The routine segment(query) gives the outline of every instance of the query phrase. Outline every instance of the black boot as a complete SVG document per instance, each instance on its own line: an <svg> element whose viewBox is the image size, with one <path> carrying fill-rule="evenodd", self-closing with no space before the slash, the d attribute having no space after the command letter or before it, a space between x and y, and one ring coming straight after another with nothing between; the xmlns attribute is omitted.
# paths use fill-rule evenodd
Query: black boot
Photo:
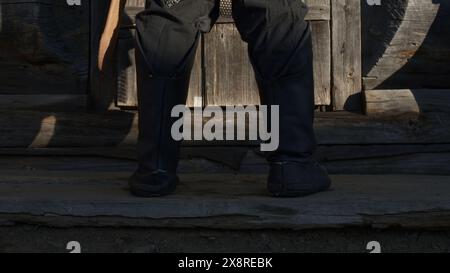
<svg viewBox="0 0 450 273"><path fill-rule="evenodd" d="M185 104L189 86L190 72L192 65L193 57L189 58L186 70L183 75L175 78L164 78L153 76L143 55L138 41L136 52L137 82L139 106L139 124L138 157L139 165L137 170L129 180L130 191L134 195L141 197L155 197L168 195L174 192L179 180L176 174L179 158L180 142L174 140L171 134L171 128L176 119L171 117L171 112L174 106Z"/></svg>
<svg viewBox="0 0 450 273"><path fill-rule="evenodd" d="M270 172L268 182L268 190L272 195L282 197L302 196L326 190L330 185L330 180L325 170L318 165L312 158L316 148L315 138L313 128L314 104L314 89L311 33L309 23L304 19L309 10L303 1L293 0L274 1L254 0L235 0L233 4L233 16L241 36L248 44L249 53L255 72L260 91L262 105L279 105L280 113L279 127L280 131L279 147L276 151L268 153L268 160L270 164Z"/></svg>
<svg viewBox="0 0 450 273"><path fill-rule="evenodd" d="M303 163L287 162L274 162L270 163L270 169L268 181L268 191L275 197L299 197L313 194L327 190L331 186L331 181L325 168L319 165L316 161L311 160Z"/></svg>
<svg viewBox="0 0 450 273"><path fill-rule="evenodd" d="M330 187L331 181L327 173L326 169L319 165L313 158L316 146L313 125L314 105L312 91L309 90L308 84L305 85L305 75L299 75L280 80L261 86L264 104L271 105L279 105L280 113L279 130L280 138L280 144L277 150L268 154L267 158L270 165L270 170L268 180L268 190L274 197L297 197L309 195L327 190Z"/></svg>
<svg viewBox="0 0 450 273"><path fill-rule="evenodd" d="M299 66L295 74L282 73L283 75L275 79L264 79L256 70L261 97L262 105L278 105L280 110L279 130L280 136L279 148L275 151L268 154L268 160L270 164L270 171L268 179L268 190L274 197L295 197L304 196L327 190L330 186L331 181L325 168L321 167L313 158L316 148L316 141L313 127L314 115L314 86L312 66L312 50L310 32L308 27L297 50L293 55L294 59L293 64Z"/></svg>

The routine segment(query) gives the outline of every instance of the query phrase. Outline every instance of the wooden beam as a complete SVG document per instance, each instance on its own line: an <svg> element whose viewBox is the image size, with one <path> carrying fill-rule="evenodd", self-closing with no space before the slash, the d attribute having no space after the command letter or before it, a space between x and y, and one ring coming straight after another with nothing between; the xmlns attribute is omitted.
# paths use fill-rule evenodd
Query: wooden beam
<svg viewBox="0 0 450 273"><path fill-rule="evenodd" d="M0 147L77 147L114 146L128 144L136 144L138 131L137 124L137 114L119 111L105 114L70 112L5 111L0 111ZM321 113L316 116L315 127L319 144L329 145L338 144L401 144L450 143L450 113L436 112L425 113L423 117L417 121L385 119L379 119L358 114L343 112L341 113ZM249 142L209 142L201 141L196 143L214 145L248 145Z"/></svg>
<svg viewBox="0 0 450 273"><path fill-rule="evenodd" d="M391 89L389 90L368 90L364 92L365 108L366 114L372 116L392 117L405 116L413 116L417 117L424 112L450 112L450 89L445 90L421 89L414 90L408 89Z"/></svg>
<svg viewBox="0 0 450 273"><path fill-rule="evenodd" d="M309 13L307 15L306 20L311 21L329 21L331 18L331 7L330 0L305 0L304 2L308 5L309 9Z"/></svg>
<svg viewBox="0 0 450 273"><path fill-rule="evenodd" d="M314 73L315 105L324 105L328 106L331 105L331 59L332 61L331 52L331 36L330 21L312 21L311 23L313 44L314 60Z"/></svg>
<svg viewBox="0 0 450 273"><path fill-rule="evenodd" d="M333 105L335 110L360 110L362 103L360 94L362 89L362 84L361 77L362 73L361 68L361 4L360 0L333 0L332 4L332 63Z"/></svg>

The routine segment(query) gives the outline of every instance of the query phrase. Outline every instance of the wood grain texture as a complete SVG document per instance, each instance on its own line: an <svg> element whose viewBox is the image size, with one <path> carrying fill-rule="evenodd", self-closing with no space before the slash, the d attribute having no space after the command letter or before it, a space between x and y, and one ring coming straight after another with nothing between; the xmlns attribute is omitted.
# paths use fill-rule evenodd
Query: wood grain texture
<svg viewBox="0 0 450 273"><path fill-rule="evenodd" d="M205 78L206 88L205 92L206 96L206 105L218 105L222 106L233 105L256 105L260 104L258 89L251 64L248 57L247 46L241 39L239 33L234 24L218 24L213 27L211 33L205 35Z"/></svg>
<svg viewBox="0 0 450 273"><path fill-rule="evenodd" d="M234 105L256 105L260 104L258 88L254 76L254 72L248 57L247 46L241 39L236 27L232 24L217 24L209 34L205 35L205 64L206 104L223 106ZM331 41L330 26L328 21L311 21L313 39L315 88L315 97L316 105L331 105Z"/></svg>
<svg viewBox="0 0 450 273"><path fill-rule="evenodd" d="M121 145L136 145L138 130L137 124L138 116L134 113L118 111L106 114L26 111L0 111L0 147L96 147L100 146L109 147ZM317 113L315 120L315 129L319 144L327 145L360 144L414 144L437 143L450 143L450 114L443 112L428 112L419 120L392 119L392 118L381 119L358 114L344 113ZM256 141L238 142L229 141L225 142L217 141L213 142L197 141L199 142L188 142L193 145L220 145L224 146L243 145L259 145Z"/></svg>
<svg viewBox="0 0 450 273"><path fill-rule="evenodd" d="M204 174L182 175L180 184L175 194L168 198L141 199L131 196L125 188L130 172L103 173L105 172L55 171L23 171L17 172L4 172L1 178L0 190L3 194L0 198L0 224L10 226L15 223L39 224L43 226L64 227L120 227L197 228L236 230L273 229L296 230L367 227L386 228L448 228L450 224L450 178L443 176L380 175L340 175L332 176L334 190L304 198L275 199L266 195L266 175Z"/></svg>
<svg viewBox="0 0 450 273"><path fill-rule="evenodd" d="M363 13L367 19L364 20L364 33L364 84L366 89L402 89L407 88L414 89L423 88L421 89L432 88L441 89L450 87L450 65L450 16L450 2L437 0L404 0L389 2L375 9L367 6L363 9ZM385 29L390 25L392 29Z"/></svg>
<svg viewBox="0 0 450 273"><path fill-rule="evenodd" d="M259 104L259 95L253 72L248 57L246 45L241 41L240 36L233 24L216 24L211 33L204 35L204 45L199 48L191 80L191 85L187 105L192 106L201 104L212 105L250 105ZM331 38L329 22L330 16L330 0L325 0L306 1L310 6L310 12L307 19L312 21L312 25L314 40L315 62L314 61L316 88L316 105L331 105ZM135 85L134 62L131 58L134 50L131 46L132 41L128 38L119 40L119 51L116 62L118 79L117 100L117 106L124 108L133 108L137 106ZM128 3L125 17L122 23L123 27L123 32L130 31L134 23L134 17L143 7L142 0L135 3ZM200 59L204 56L205 60Z"/></svg>
<svg viewBox="0 0 450 273"><path fill-rule="evenodd" d="M336 0L332 2L332 60L333 106L335 110L358 110L362 107L361 94L362 87L361 74L361 19L360 14L361 4L360 0Z"/></svg>
<svg viewBox="0 0 450 273"><path fill-rule="evenodd" d="M312 21L311 23L313 44L314 64L315 105L331 105L331 38L330 21Z"/></svg>
<svg viewBox="0 0 450 273"><path fill-rule="evenodd" d="M417 117L425 112L450 112L450 90L426 89L396 89L388 90L384 89L382 90L368 90L364 92L364 98L366 107L365 111L367 115L376 116L395 117L404 115Z"/></svg>
<svg viewBox="0 0 450 273"><path fill-rule="evenodd" d="M307 15L306 20L311 21L330 21L331 19L331 6L330 1L332 0L305 0L304 2L308 5L309 9L309 13Z"/></svg>

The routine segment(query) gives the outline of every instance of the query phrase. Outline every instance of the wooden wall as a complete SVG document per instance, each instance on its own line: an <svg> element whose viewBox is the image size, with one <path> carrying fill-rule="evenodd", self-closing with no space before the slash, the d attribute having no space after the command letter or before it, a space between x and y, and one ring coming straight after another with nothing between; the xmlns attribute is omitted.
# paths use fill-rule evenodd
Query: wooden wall
<svg viewBox="0 0 450 273"><path fill-rule="evenodd" d="M54 0L11 0L0 2L1 21L0 64L0 93L3 97L0 101L0 108L5 109L37 108L49 110L56 109L85 108L88 93L91 108L102 110L113 109L136 109L136 99L133 42L133 16L144 6L144 0L129 0L126 17L120 37L116 59L112 60L104 73L100 74L95 65L97 59L98 41L105 22L109 1L81 1L81 6L69 6L66 1ZM359 85L359 17L359 0L305 0L311 8L308 19L312 24L315 56L314 61L316 88L316 105L327 106L334 110L350 109L348 99L361 91ZM245 47L230 19L224 16L210 33L203 37L193 75L188 105L201 105L259 104L258 94ZM332 21L333 15L339 21Z"/></svg>
<svg viewBox="0 0 450 273"><path fill-rule="evenodd" d="M450 88L450 0L399 0L397 1L384 1L381 6L374 6L364 5L362 10L363 24L362 34L363 40L363 81L366 89L433 88Z"/></svg>
<svg viewBox="0 0 450 273"><path fill-rule="evenodd" d="M73 7L68 6L65 1L55 0L12 0L10 1L0 1L0 107L14 109L31 106L36 106L48 108L57 105L67 105L71 108L85 107L88 86L89 64L89 2L83 0L81 6Z"/></svg>
<svg viewBox="0 0 450 273"><path fill-rule="evenodd" d="M133 58L133 15L143 8L144 0L128 0L127 16L120 37L118 55L105 74L100 75L91 63L95 63L99 36L103 26L109 1L81 1L81 6L68 6L65 0L9 0L0 2L0 109L38 108L51 109L57 106L66 110L71 108L84 109L88 93L92 107L99 109L135 108L136 104ZM362 103L360 94L363 88L368 89L441 89L450 87L450 0L413 0L383 1L382 6L369 6L365 0L306 0L312 8L308 18L311 22L313 30L316 78L316 104L328 106L328 110L358 110ZM214 28L211 33L204 36L199 51L192 79L189 105L258 104L258 95L245 48L230 20L225 17Z"/></svg>
<svg viewBox="0 0 450 273"><path fill-rule="evenodd" d="M198 51L191 82L188 105L193 106L218 105L248 105L259 104L259 96L253 72L248 57L246 44L240 40L240 36L230 17L229 8L223 5L221 17L210 33L204 35ZM331 9L330 0L307 0L311 10L307 18L311 23L313 31L314 49L315 56L314 60L315 76L316 105L330 105L332 100L331 93ZM133 18L138 11L142 9L145 1L135 0L127 3L127 10L120 37L116 66L114 73L117 77L117 106L124 108L133 108L137 106L134 61L132 57L134 53L133 42L134 29L130 28L133 23Z"/></svg>
<svg viewBox="0 0 450 273"><path fill-rule="evenodd" d="M97 59L98 41L105 19L109 1L81 1L81 6L70 7L62 0L2 0L0 4L0 108L2 121L0 128L0 146L21 147L113 146L120 144L135 144L137 133L137 113L127 111L112 111L108 114L85 112L86 93L95 109L127 109L136 107L133 64L133 20L124 21L117 58L110 65L106 74L99 75L95 65ZM383 1L380 7L368 7L365 0L309 0L312 7L309 17L314 29L316 76L324 81L316 81L316 100L319 105L327 105L329 110L355 110L361 103L362 82L366 88L423 88L419 93L414 90L386 93L372 92L372 104L383 102L385 109L399 109L390 101L410 102L424 97L420 108L439 111L417 122L398 121L386 123L367 117L345 113L333 113L318 117L316 125L320 145L357 144L365 145L373 143L385 144L448 143L448 89L441 92L435 88L449 88L450 70L449 2L441 0L413 0ZM245 45L241 43L233 26L224 19L208 36L204 36L191 86L190 105L223 104L230 102L229 94L220 90L235 89L235 99L238 104L257 102L257 94L245 50ZM225 82L214 81L215 70L231 79L237 66L241 80ZM143 0L129 0L128 17L142 8ZM66 113L68 109L81 108L81 112ZM45 111L18 111L23 108L40 109ZM226 55L237 61L220 60ZM219 69L219 64L226 64L227 69ZM236 53L230 56L226 49ZM221 47L207 46L216 43ZM62 111L54 111L56 105Z"/></svg>

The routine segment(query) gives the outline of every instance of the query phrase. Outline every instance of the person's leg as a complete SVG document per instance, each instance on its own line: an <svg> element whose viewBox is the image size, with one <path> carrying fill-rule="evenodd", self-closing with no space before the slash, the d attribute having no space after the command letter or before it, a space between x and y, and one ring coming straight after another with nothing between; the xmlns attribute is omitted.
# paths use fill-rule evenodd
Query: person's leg
<svg viewBox="0 0 450 273"><path fill-rule="evenodd" d="M248 43L249 54L254 68L261 95L261 104L266 105L279 105L280 113L280 147L275 151L268 154L268 160L271 166L269 176L268 189L275 196L300 196L315 193L329 188L331 182L325 170L315 162L312 158L316 148L316 144L313 127L314 111L314 93L312 51L311 33L309 24L304 20L308 10L306 5L300 0L235 0L233 4L233 16L243 40Z"/></svg>
<svg viewBox="0 0 450 273"><path fill-rule="evenodd" d="M147 0L145 10L137 15L136 20L137 35L136 40L136 57L139 112L138 169L130 179L130 190L136 196L149 197L166 195L173 192L178 182L176 171L178 164L180 143L174 140L171 135L171 128L175 120L171 115L172 108L177 105L185 104L189 85L189 81L200 33L209 31L218 16L218 0Z"/></svg>

